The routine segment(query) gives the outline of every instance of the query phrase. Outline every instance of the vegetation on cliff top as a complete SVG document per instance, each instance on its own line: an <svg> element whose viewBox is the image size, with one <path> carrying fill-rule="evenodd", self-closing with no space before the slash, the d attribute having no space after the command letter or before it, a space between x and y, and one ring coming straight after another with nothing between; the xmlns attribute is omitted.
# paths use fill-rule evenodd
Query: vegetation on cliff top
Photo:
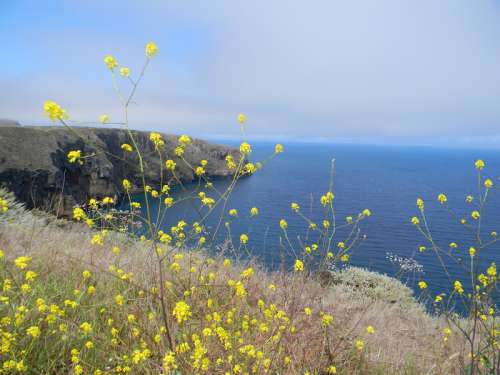
<svg viewBox="0 0 500 375"><path fill-rule="evenodd" d="M108 233L105 246L93 246L89 241L94 232L79 224L74 224L47 216L31 215L18 207L0 223L0 248L4 250L0 263L0 280L3 284L1 314L3 374L26 368L27 373L73 373L98 374L111 373L156 374L175 364L179 373L252 373L323 374L332 373L347 374L421 374L428 373L451 374L459 368L457 360L466 350L461 336L454 333L447 337L443 331L447 326L444 319L432 317L411 296L411 291L397 280L361 269L348 268L332 275L332 283L322 284L313 277L300 273L269 273L253 262L241 264L222 255L210 256L204 251L173 251L164 265L169 271L164 281L166 301L176 344L175 355L170 354L167 334L158 298L158 273L147 242L116 233Z"/></svg>

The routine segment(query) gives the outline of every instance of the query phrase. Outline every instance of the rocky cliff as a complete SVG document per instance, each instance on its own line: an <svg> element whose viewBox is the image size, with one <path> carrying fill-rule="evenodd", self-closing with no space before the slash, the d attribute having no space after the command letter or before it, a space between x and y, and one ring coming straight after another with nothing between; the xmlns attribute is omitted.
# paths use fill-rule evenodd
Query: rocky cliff
<svg viewBox="0 0 500 375"><path fill-rule="evenodd" d="M78 135L59 127L0 127L0 184L14 193L17 199L25 203L28 208L37 208L53 211L60 215L67 215L75 205L86 202L91 197L114 196L120 194L122 179L127 178L136 186L141 186L136 153L125 153L121 148L122 143L131 143L128 133L123 129L90 128L76 128ZM227 168L224 158L229 154L237 155L237 150L226 146L212 144L199 140L195 140L186 149L184 157L191 165L197 166L203 158L209 161L205 169L208 176L227 176L232 174ZM134 131L133 133L144 158L147 183L154 187L159 187L160 159L151 142L147 132ZM165 145L162 152L162 160L173 159L177 164L176 174L182 182L192 182L195 178L193 171L175 156L173 151L177 143L177 136L163 134ZM95 155L86 159L83 164L68 162L67 155L70 150L81 150L83 155Z"/></svg>

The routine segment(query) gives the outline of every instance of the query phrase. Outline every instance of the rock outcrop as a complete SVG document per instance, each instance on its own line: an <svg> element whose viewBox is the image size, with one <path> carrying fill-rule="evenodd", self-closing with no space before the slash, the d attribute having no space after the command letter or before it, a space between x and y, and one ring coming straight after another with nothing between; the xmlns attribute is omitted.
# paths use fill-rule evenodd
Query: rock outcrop
<svg viewBox="0 0 500 375"><path fill-rule="evenodd" d="M0 127L0 185L13 192L18 200L26 204L28 208L37 208L54 212L59 215L67 216L75 205L87 202L90 197L117 196L122 191L121 183L124 178L128 179L136 186L142 186L136 153L129 153L122 150L121 145L125 143L132 144L129 135L124 129L74 128L76 134L70 130L58 127ZM225 158L230 153L237 159L238 150L226 146L212 144L199 140L194 140L186 149L184 157L192 166L197 166L203 158L207 160L206 175L214 177L228 176L233 173L226 167ZM133 131L133 135L143 156L147 183L156 188L160 186L160 158L149 138L148 132ZM162 149L162 160L171 159L177 162L176 176L184 183L193 181L196 177L191 169L174 155L174 149L177 145L177 136L162 134L166 144ZM81 150L83 156L88 156L82 164L69 162L67 156L70 150ZM164 182L173 176L164 169Z"/></svg>

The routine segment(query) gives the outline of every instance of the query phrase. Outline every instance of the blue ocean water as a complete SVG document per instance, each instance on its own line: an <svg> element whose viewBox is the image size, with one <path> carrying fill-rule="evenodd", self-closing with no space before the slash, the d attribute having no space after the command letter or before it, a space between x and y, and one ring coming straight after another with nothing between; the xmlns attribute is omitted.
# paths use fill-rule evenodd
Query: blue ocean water
<svg viewBox="0 0 500 375"><path fill-rule="evenodd" d="M373 214L360 225L366 237L361 246L355 250L351 258L351 264L395 276L400 268L388 259L388 253L407 258L414 258L423 268L423 273L414 274L408 281L413 287L419 279L426 280L433 295L450 289L450 279L443 270L435 254L429 250L422 253L417 250L420 245L429 246L409 219L418 213L415 202L418 197L424 198L431 231L437 244L446 249L451 241L458 242L459 248L453 252L469 264L468 248L473 245L474 235L457 222L459 217L467 217L470 222L471 205L464 202L467 194L477 197L478 181L474 163L475 159L483 159L487 163L482 175L492 179L495 185L500 183L500 151L441 148L290 143L285 145L285 152L274 158L253 176L241 180L235 188L228 208L237 208L241 217L232 224L232 232L237 242L240 233L249 233L251 253L272 269L281 262L279 239L282 233L278 224L281 218L288 220L291 241L305 234L306 223L290 211L291 201L299 203L303 212L318 222L322 219L322 209L318 198L328 190L331 160L335 158L334 189L337 217L355 216L367 207ZM500 231L500 197L496 186L488 192L488 203L482 219L482 232L486 239L491 231ZM193 221L198 219L192 203L184 202L170 211L165 221L165 227L170 228L180 217ZM481 251L481 266L485 267L494 261L500 266L500 241ZM254 141L251 161L261 161L273 153L274 144ZM462 267L447 260L451 279L466 277ZM445 193L457 217L450 214L436 200L438 193ZM250 219L247 212L255 205L260 211L259 217ZM228 180L217 180L214 185L221 189L228 184ZM187 194L177 187L172 194L177 198ZM344 239L341 231L337 241ZM208 221L209 225L215 226L215 221Z"/></svg>

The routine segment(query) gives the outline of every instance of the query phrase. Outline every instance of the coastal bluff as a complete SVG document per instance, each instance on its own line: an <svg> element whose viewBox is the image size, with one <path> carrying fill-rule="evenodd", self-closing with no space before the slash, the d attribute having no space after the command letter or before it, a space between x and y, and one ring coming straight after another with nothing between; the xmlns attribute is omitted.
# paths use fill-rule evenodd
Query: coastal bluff
<svg viewBox="0 0 500 375"><path fill-rule="evenodd" d="M126 177L136 187L142 186L140 178L139 163L135 152L129 153L121 149L121 145L125 143L132 144L128 132L122 129L75 127L74 131L60 127L30 127L6 126L0 128L0 187L4 187L14 193L17 199L25 204L27 208L36 208L52 212L62 216L69 216L74 206L87 202L90 197L120 196L122 180ZM147 183L156 188L160 186L160 162L172 158L177 164L176 175L182 183L189 183L197 178L192 170L173 153L177 143L177 136L162 134L165 144L161 151L162 155L161 161L149 138L149 132L132 131L143 158ZM230 176L233 172L226 167L225 157L231 153L237 160L238 150L227 146L210 143L196 139L187 147L183 156L189 164L195 167L204 159L209 162L205 168L207 176L214 177ZM69 163L67 155L70 150L81 150L83 157L91 155L81 163ZM173 176L164 169L164 183Z"/></svg>

